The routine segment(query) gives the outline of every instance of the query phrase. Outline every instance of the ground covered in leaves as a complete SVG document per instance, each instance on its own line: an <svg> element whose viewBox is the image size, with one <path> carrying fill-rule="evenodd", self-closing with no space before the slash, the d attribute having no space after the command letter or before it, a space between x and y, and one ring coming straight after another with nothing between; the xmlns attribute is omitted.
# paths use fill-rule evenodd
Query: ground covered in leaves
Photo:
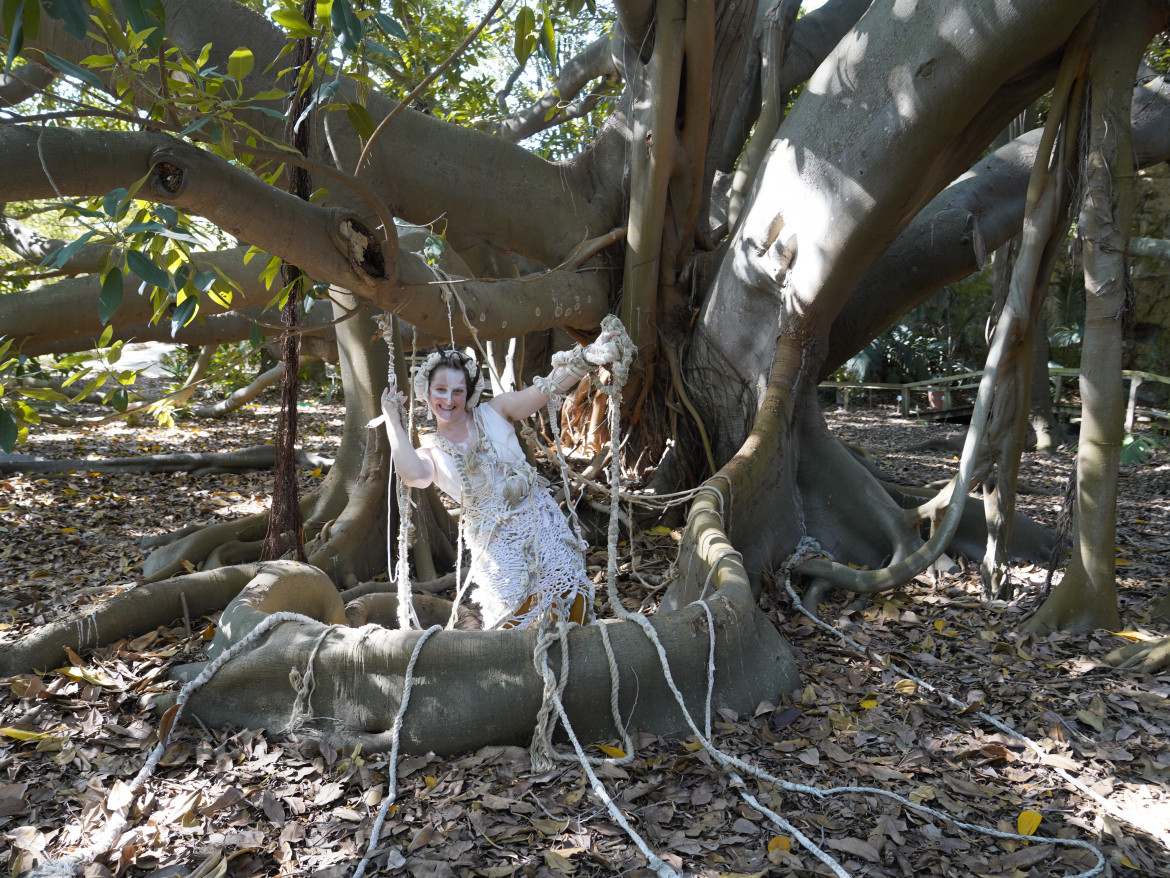
<svg viewBox="0 0 1170 878"><path fill-rule="evenodd" d="M1125 632L1035 639L1014 633L1045 579L1038 567L1016 567L1017 601L985 603L973 568L935 584L922 579L855 611L841 603L824 607L826 617L868 649L864 655L807 622L778 590L764 595L764 606L795 650L804 688L742 716L724 712L714 718L717 746L790 782L820 787L866 786L889 790L972 825L1089 841L1103 851L1106 875L1170 875L1170 677L1117 673L1101 657L1127 639L1170 633L1149 621L1150 604L1170 586L1170 461L1164 452L1123 473L1118 539ZM70 665L0 682L0 852L0 865L13 875L78 847L114 812L129 814L129 829L87 875L171 876L350 875L366 849L390 769L385 754L335 751L310 740L235 729L181 728L143 796L130 796L127 786L158 737L153 702L168 689L167 668L198 655L211 619L190 619L70 660ZM491 748L457 758L410 757L397 764L399 799L387 820L372 864L384 873L418 876L539 876L639 874L646 862L606 812L573 762L535 776L522 748ZM0 475L0 639L9 640L135 585L142 537L265 507L270 475L99 475L80 470L60 477ZM688 875L826 875L830 871L753 805L694 739L639 739L634 762L597 772L629 821L667 863ZM851 876L1069 875L1090 867L1094 859L1083 849L986 837L864 790L824 799L772 789L749 779L745 790L838 860ZM222 423L198 422L167 430L144 424L49 430L19 450L48 457L83 458L246 447L271 434L274 408L259 404ZM828 413L838 435L867 447L897 480L920 485L951 474L950 452L908 450L922 440L958 430L900 419L892 407ZM624 586L631 604L653 603L669 573L676 536L658 527L623 545ZM1072 455L1024 462L1021 504L1046 525L1055 522ZM308 402L301 409L303 446L331 458L343 416L340 406ZM993 714L1039 742L1047 755L1042 761L977 713ZM970 707L960 713L898 673L904 666ZM1059 767L1093 790L1083 794L1056 772ZM305 487L321 475L302 473Z"/></svg>

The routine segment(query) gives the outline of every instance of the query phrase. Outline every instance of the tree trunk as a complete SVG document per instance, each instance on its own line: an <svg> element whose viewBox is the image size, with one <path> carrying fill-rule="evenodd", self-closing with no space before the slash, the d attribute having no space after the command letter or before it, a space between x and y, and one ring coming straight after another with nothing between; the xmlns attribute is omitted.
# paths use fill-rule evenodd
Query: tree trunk
<svg viewBox="0 0 1170 878"><path fill-rule="evenodd" d="M1128 280L1125 252L1132 222L1134 161L1130 136L1129 97L1139 61L1150 37L1165 24L1167 11L1164 3L1141 2L1121 4L1102 17L1089 73L1089 142L1083 175L1084 197L1079 226L1084 243L1086 314L1081 366L1082 424L1079 438L1073 557L1065 577L1026 626L1030 631L1116 629L1120 625L1115 582L1116 500L1125 403L1121 377L1122 325Z"/></svg>

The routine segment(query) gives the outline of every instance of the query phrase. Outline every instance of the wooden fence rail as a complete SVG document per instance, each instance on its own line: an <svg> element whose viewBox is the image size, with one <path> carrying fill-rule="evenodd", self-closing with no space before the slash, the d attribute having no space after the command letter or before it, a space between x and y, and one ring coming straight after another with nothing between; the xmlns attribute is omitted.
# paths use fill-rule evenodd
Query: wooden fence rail
<svg viewBox="0 0 1170 878"><path fill-rule="evenodd" d="M913 393L941 393L941 406L931 406L932 410L945 411L953 408L953 394L960 391L976 390L984 372L978 371L938 377L916 382L892 383L822 382L819 387L843 391L846 409L851 392L861 390L876 390L897 391L900 396L900 409L902 416L909 417L915 409L913 402ZM1170 420L1170 378L1145 371L1126 370L1122 372L1123 382L1129 382L1128 404L1125 425L1127 432L1131 432L1138 412L1137 403L1138 390L1146 382L1164 385L1168 394L1167 411L1142 409L1143 413L1164 420ZM1053 401L1059 404L1067 379L1079 379L1079 370L1070 368L1050 367L1048 373L1054 389Z"/></svg>

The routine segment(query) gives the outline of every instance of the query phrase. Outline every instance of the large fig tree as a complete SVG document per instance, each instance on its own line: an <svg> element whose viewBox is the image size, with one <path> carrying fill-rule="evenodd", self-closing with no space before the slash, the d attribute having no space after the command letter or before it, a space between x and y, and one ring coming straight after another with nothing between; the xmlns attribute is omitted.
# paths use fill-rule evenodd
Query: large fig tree
<svg viewBox="0 0 1170 878"><path fill-rule="evenodd" d="M693 488L676 579L654 623L687 700L703 695L709 636L716 638L716 698L741 710L793 686L796 672L785 645L754 604L765 579L800 546L811 551L797 567L811 593L881 591L918 574L956 538L982 546L982 509L969 514L968 492L992 477L1009 494L1015 469L987 436L1014 429L994 395L1028 380L1015 372L1043 284L1037 273L1018 279L995 340L957 479L937 498L919 498L885 483L827 430L816 396L818 382L902 315L1020 233L1042 242L1064 232L1075 198L1047 180L1084 177L1080 230L1092 259L1102 327L1111 319L1120 266L1108 261L1128 216L1105 196L1134 166L1170 156L1170 109L1163 80L1134 81L1143 46L1165 23L1167 4L1153 0L836 0L800 17L793 0L618 0L609 23L557 68L549 90L527 106L508 108L509 79L495 115L472 119L460 99L483 87L453 55L424 77L417 62L420 29L440 7L421 0L319 4L315 19L282 2L257 11L234 0L24 3L6 21L10 72L3 82L1 202L69 204L89 231L73 243L39 238L8 217L3 240L21 256L68 277L0 297L0 327L25 354L81 349L144 335L159 314L177 338L220 320L225 340L248 334L246 316L269 300L278 259L297 265L332 303L347 409L340 456L319 490L301 500L311 568L261 564L265 517L228 522L159 540L145 567L150 583L98 608L90 623L52 626L0 653L0 670L10 673L182 613L215 611L236 597L220 630L230 643L275 609L302 611L338 628L286 623L192 698L192 709L207 721L316 726L337 736L385 745L417 632L346 627L338 592L385 571L388 457L383 438L367 427L389 367L375 316L397 317L400 355L411 338L526 350L517 371L527 376L558 338L588 339L608 312L618 314L639 350L620 411L624 459L656 494ZM422 649L404 733L408 747L450 751L525 737L541 700L531 634L444 631ZM682 727L653 648L632 621L611 625L622 671L623 715L650 731ZM567 705L586 735L607 735L609 676L597 627L573 631ZM510 41L521 58L557 59L555 17L583 11L576 1L517 14ZM989 145L1016 116L1051 92L1046 125L988 153ZM431 542L415 566L438 574L452 559L440 536L441 508L421 500ZM595 443L608 440L599 402L579 394L567 411ZM297 695L288 668L316 667L315 715L289 716ZM1113 514L1108 455L1080 472L1104 487L1081 518ZM1118 339L1112 329L1087 348L1107 384ZM287 193L288 168L308 169L317 192L307 201ZM191 216L219 229L228 245L192 247ZM1084 525L1078 531L1084 559L1112 541L1111 530ZM288 148L289 128L313 125L307 156ZM588 135L575 150L551 130L561 124ZM290 45L314 40L312 61L295 65ZM297 90L313 97L296 120L285 114ZM1077 148L1082 125L1094 135L1087 162ZM704 595L714 614L687 604Z"/></svg>

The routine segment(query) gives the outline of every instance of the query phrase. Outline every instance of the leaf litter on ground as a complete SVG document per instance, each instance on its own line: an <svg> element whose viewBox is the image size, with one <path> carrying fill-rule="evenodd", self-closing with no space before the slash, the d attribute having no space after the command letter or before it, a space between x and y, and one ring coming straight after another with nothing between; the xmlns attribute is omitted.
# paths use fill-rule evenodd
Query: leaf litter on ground
<svg viewBox="0 0 1170 878"><path fill-rule="evenodd" d="M931 583L923 577L858 609L831 599L822 615L867 647L860 655L795 612L785 594L769 588L761 602L798 657L803 687L745 715L720 710L713 729L716 746L791 782L823 787L870 786L890 790L968 822L1020 834L1088 839L1106 855L1106 875L1169 875L1170 849L1133 823L1170 837L1170 676L1119 674L1101 659L1123 641L1113 633L1035 638L1016 633L1045 573L1029 564L1013 567L1019 599L984 602L976 568ZM179 727L147 791L134 796L127 786L160 734L154 704L173 688L166 670L200 656L209 619L192 619L126 640L0 684L0 851L10 875L73 850L118 810L130 816L129 829L86 876L144 876L349 875L365 852L391 769L385 754L339 751L312 739L236 728ZM646 874L645 861L591 793L581 769L568 762L535 776L522 747L491 747L453 758L410 755L397 764L398 797L387 819L371 865L396 876ZM46 478L11 475L0 479L4 529L0 635L5 641L135 585L143 536L265 509L271 484L267 473L206 476L78 473ZM750 805L696 740L641 736L633 762L598 772L628 820L668 864L689 876L822 875L826 868ZM1051 844L986 838L866 793L817 800L748 783L751 794L833 855L851 875L1068 875L1092 865L1087 852ZM1149 619L1149 606L1166 590L1165 554L1170 546L1170 468L1164 452L1144 466L1124 469L1118 531L1123 618L1129 631L1166 634ZM119 424L50 432L29 442L29 452L63 459L247 446L273 422L275 406L263 403L226 422L169 429ZM886 408L826 413L838 436L865 445L896 478L921 485L950 474L950 456L904 450L946 429L908 423ZM624 548L623 602L654 607L678 546L667 528L655 528ZM1019 505L1043 523L1055 522L1071 457L1064 452L1050 459L1024 458ZM304 446L333 457L344 412L336 405L310 405L301 412ZM1040 742L1048 755L1042 765L1022 744L979 718L983 710ZM954 711L900 675L903 665L968 706ZM1056 775L1064 767L1131 821L1117 819ZM594 752L615 755L617 740L595 742Z"/></svg>

